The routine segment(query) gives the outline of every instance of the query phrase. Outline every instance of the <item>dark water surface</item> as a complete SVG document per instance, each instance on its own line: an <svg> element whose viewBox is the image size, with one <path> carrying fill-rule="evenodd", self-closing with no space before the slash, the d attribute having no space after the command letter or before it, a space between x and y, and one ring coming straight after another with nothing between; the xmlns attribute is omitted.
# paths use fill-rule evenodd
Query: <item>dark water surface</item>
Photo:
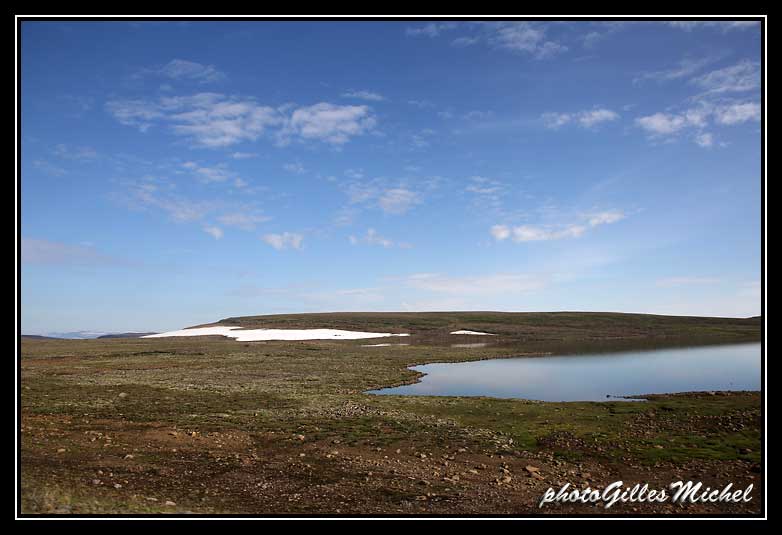
<svg viewBox="0 0 782 535"><path fill-rule="evenodd" d="M482 396L504 398L519 398L546 401L606 401L608 396L627 396L644 394L723 390L760 390L761 374L761 343L745 343L740 344L618 352L610 353L520 358L495 359L471 362L430 364L410 368L426 374L419 383L374 391L373 394L394 395Z"/></svg>

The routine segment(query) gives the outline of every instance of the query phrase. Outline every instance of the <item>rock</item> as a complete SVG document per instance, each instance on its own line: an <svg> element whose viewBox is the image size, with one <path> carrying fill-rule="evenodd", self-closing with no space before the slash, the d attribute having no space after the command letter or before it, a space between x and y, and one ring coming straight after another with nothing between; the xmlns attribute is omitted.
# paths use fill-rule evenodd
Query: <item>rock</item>
<svg viewBox="0 0 782 535"><path fill-rule="evenodd" d="M304 441L306 437L305 436L305 435L300 434L295 436L295 439L300 441Z"/></svg>
<svg viewBox="0 0 782 535"><path fill-rule="evenodd" d="M129 396L129 394L125 392L120 392L118 395L119 398L125 398Z"/></svg>
<svg viewBox="0 0 782 535"><path fill-rule="evenodd" d="M118 483L116 483L112 486L116 489L121 489L122 487L122 485Z"/></svg>
<svg viewBox="0 0 782 535"><path fill-rule="evenodd" d="M530 473L536 473L540 471L540 468L531 465L527 465L525 468L526 471Z"/></svg>
<svg viewBox="0 0 782 535"><path fill-rule="evenodd" d="M170 500L167 500L165 503L166 506L176 506L176 503Z"/></svg>
<svg viewBox="0 0 782 535"><path fill-rule="evenodd" d="M101 484L101 480L97 479L93 479L92 481L93 485L99 485Z"/></svg>
<svg viewBox="0 0 782 535"><path fill-rule="evenodd" d="M57 453L62 453L66 452L66 449L64 448L58 448L57 451Z"/></svg>
<svg viewBox="0 0 782 535"><path fill-rule="evenodd" d="M130 459L132 459L135 457L131 454L127 454L122 458L128 460Z"/></svg>

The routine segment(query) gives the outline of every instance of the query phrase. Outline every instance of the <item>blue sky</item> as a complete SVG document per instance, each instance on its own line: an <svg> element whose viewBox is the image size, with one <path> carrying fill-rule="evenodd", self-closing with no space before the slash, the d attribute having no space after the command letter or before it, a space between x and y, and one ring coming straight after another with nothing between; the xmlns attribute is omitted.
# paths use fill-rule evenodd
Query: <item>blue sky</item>
<svg viewBox="0 0 782 535"><path fill-rule="evenodd" d="M369 310L593 310L731 316L760 314L760 23L572 22L70 22L23 22L22 33L22 330L26 333L171 329L237 315L291 312Z"/></svg>

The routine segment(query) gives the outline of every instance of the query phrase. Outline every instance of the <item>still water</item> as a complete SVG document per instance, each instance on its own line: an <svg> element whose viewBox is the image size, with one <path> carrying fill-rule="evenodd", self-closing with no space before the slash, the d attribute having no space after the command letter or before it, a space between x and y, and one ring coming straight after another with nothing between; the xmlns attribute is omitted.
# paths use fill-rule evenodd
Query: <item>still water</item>
<svg viewBox="0 0 782 535"><path fill-rule="evenodd" d="M608 396L626 396L643 394L722 390L759 390L761 379L761 345L756 343L650 350L548 357L496 359L461 363L442 363L417 366L410 369L427 374L418 383L374 391L372 394L458 396L488 396L502 398L519 398L546 401L606 401Z"/></svg>

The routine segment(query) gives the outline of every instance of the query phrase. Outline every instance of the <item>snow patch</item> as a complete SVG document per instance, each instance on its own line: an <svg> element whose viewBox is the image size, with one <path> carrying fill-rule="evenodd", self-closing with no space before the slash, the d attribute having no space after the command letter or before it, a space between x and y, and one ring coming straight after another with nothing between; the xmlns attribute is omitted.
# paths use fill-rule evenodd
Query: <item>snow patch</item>
<svg viewBox="0 0 782 535"><path fill-rule="evenodd" d="M409 336L409 334L378 333L327 329L243 329L237 326L214 326L177 330L145 336L141 338L177 337L184 336L203 336L218 335L233 338L240 342L251 341L272 341L325 340L345 340L377 338L396 336Z"/></svg>
<svg viewBox="0 0 782 535"><path fill-rule="evenodd" d="M475 331L465 330L457 330L459 331L454 331L449 334L454 335L495 335L492 333L488 333Z"/></svg>

